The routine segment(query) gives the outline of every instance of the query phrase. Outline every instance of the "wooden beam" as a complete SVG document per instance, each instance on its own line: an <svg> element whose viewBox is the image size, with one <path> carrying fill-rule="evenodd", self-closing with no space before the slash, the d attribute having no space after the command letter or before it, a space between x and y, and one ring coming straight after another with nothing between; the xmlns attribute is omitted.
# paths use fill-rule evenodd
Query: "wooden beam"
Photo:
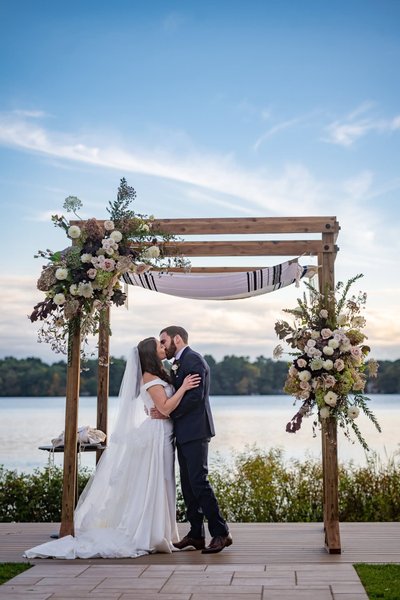
<svg viewBox="0 0 400 600"><path fill-rule="evenodd" d="M203 242L181 242L177 244L173 242L162 244L162 251L165 256L172 256L178 254L189 257L200 256L285 256L316 255L321 252L334 252L335 248L334 244L327 245L326 242L323 247L321 240L296 240L294 241L227 241ZM135 244L132 244L132 248L135 248Z"/></svg>
<svg viewBox="0 0 400 600"><path fill-rule="evenodd" d="M100 320L99 329L98 352L98 370L97 393L97 429L102 430L107 436L108 422L108 407L109 385L109 352L110 310L109 307L102 311ZM96 465L99 460L104 450L96 450Z"/></svg>
<svg viewBox="0 0 400 600"><path fill-rule="evenodd" d="M315 217L270 217L194 218L159 219L153 220L154 228L162 229L166 233L180 235L203 235L246 234L269 233L273 234L282 233L311 233L338 232L340 228L335 216L317 216ZM70 223L78 225L83 222L75 220ZM97 220L101 225L103 220Z"/></svg>
<svg viewBox="0 0 400 600"><path fill-rule="evenodd" d="M322 450L323 472L324 517L325 539L326 547L329 553L333 554L337 554L341 553L341 548L339 522L338 477L337 434L337 424L335 418L322 419ZM323 252L318 256L321 262L319 272L319 286L320 292L324 292L328 290L333 290L335 286L334 264L336 253L327 252ZM323 247L334 245L334 233L326 233L322 235Z"/></svg>
<svg viewBox="0 0 400 600"><path fill-rule="evenodd" d="M337 231L339 227L336 218L332 217L270 217L238 218L216 218L156 219L154 222L154 227L158 227L167 233L172 233L182 235L196 235L209 234L213 235L230 234L283 233L317 233Z"/></svg>
<svg viewBox="0 0 400 600"><path fill-rule="evenodd" d="M76 480L77 482L77 441L78 419L79 388L80 386L80 325L76 324L72 327L70 324L70 332L68 342L68 356L65 422L63 482L63 488L61 518L60 537L68 535L74 535L74 510L77 497Z"/></svg>

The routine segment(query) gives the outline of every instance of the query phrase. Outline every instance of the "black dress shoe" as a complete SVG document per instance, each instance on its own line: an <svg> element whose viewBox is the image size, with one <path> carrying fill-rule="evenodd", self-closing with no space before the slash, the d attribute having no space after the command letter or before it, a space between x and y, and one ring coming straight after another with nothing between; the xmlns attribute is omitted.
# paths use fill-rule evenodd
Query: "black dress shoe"
<svg viewBox="0 0 400 600"><path fill-rule="evenodd" d="M205 538L193 538L186 535L181 541L172 544L174 547L180 550L188 549L201 550L205 548Z"/></svg>
<svg viewBox="0 0 400 600"><path fill-rule="evenodd" d="M226 547L232 545L233 541L231 534L224 536L217 536L213 538L208 546L202 550L202 554L217 553L221 551Z"/></svg>

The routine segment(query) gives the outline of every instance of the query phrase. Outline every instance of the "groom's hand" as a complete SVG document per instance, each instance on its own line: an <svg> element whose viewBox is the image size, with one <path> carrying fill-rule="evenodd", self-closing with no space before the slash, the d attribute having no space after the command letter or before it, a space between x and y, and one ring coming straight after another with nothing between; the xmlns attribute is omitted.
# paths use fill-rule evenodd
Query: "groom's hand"
<svg viewBox="0 0 400 600"><path fill-rule="evenodd" d="M156 408L151 408L150 411L150 417L153 419L168 419L169 417L164 415Z"/></svg>

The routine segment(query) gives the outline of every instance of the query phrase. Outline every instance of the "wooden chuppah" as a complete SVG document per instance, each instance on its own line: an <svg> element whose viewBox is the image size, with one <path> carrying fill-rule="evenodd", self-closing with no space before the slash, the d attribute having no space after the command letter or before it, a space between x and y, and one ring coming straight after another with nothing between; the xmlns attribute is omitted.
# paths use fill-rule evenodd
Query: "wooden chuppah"
<svg viewBox="0 0 400 600"><path fill-rule="evenodd" d="M287 256L318 255L319 291L333 290L335 285L334 266L337 250L336 241L340 227L335 217L326 217L302 217L183 219L166 219L156 220L156 225L165 232L182 236L204 236L225 235L242 236L240 240L213 241L212 237L205 241L179 241L179 252L188 257ZM76 331L70 337L70 358L68 366L65 428L64 476L60 536L74 534L74 523L73 519L76 491L76 470L79 386L80 370L80 333ZM335 418L323 419L322 428L323 496L325 543L328 553L341 553L341 547L339 526L338 491L337 427ZM105 311L99 335L99 349L98 408L97 427L107 434L108 377L109 373L109 342L108 335L109 311ZM244 240L243 236L256 234L291 234L292 240ZM248 271L259 267L207 267L192 267L192 272ZM174 254L177 246L176 241L162 245L166 256ZM295 234L314 234L312 239L292 239Z"/></svg>

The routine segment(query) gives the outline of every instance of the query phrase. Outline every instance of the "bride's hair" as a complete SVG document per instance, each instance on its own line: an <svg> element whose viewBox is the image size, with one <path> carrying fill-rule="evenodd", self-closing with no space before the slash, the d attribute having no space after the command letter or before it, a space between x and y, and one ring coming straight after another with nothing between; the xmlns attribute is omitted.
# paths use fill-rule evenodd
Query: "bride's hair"
<svg viewBox="0 0 400 600"><path fill-rule="evenodd" d="M155 337L149 337L139 342L138 347L139 356L142 372L148 372L159 377L165 381L171 382L169 375L164 368L161 360L157 354L157 343Z"/></svg>

